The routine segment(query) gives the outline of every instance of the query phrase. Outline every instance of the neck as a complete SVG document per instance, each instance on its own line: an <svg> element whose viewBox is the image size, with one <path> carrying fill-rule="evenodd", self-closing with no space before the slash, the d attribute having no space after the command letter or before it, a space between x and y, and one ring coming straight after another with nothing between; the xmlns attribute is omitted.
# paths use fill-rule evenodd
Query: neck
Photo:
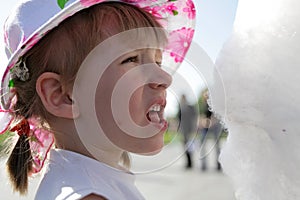
<svg viewBox="0 0 300 200"><path fill-rule="evenodd" d="M96 144L87 146L83 144L77 133L75 129L70 126L68 128L66 132L65 127L67 126L61 126L64 128L58 127L56 127L54 131L55 143L56 148L63 149L75 152L86 156L99 161L117 169L124 170L124 168L119 164L121 160L124 151L107 142L103 145L103 140Z"/></svg>

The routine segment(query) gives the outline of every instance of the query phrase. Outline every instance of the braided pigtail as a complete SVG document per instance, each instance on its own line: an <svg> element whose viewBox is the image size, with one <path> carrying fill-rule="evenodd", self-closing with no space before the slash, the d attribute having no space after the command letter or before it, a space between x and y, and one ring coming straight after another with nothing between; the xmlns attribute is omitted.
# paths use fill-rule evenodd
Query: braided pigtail
<svg viewBox="0 0 300 200"><path fill-rule="evenodd" d="M30 175L32 171L33 165L32 157L30 148L29 139L29 132L30 130L28 122L25 118L20 123L13 128L12 127L11 131L15 131L19 134L19 138L10 155L7 162L7 168L10 180L12 184L13 188L13 190L18 192L22 195L26 194L28 189L28 175Z"/></svg>

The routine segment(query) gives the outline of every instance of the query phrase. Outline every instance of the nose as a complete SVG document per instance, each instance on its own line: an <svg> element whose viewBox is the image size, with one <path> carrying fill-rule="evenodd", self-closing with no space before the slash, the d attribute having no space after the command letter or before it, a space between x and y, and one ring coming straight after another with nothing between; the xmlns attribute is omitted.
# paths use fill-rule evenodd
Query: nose
<svg viewBox="0 0 300 200"><path fill-rule="evenodd" d="M155 67L154 73L151 73L151 78L149 82L149 87L153 89L161 89L165 90L166 89L171 85L172 81L172 76L165 71L161 68L157 67Z"/></svg>

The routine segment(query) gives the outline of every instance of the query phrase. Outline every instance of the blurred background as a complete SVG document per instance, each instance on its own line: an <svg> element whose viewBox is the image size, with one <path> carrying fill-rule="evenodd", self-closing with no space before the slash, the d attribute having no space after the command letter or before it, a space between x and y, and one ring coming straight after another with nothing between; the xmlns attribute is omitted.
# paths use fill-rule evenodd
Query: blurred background
<svg viewBox="0 0 300 200"><path fill-rule="evenodd" d="M174 78L173 86L168 92L168 102L166 110L166 116L169 122L169 128L165 136L165 146L161 153L155 156L151 156L146 158L142 156L132 155L132 171L137 174L137 186L148 200L176 200L187 199L192 200L196 199L209 200L234 200L234 191L229 178L223 174L222 169L217 160L221 148L226 142L227 131L222 126L214 117L210 115L205 96L207 84L205 78L194 66L185 61L179 69L177 73L178 79ZM194 42L203 49L210 61L214 63L223 44L230 35L233 25L238 0L194 0L197 12L197 19L195 37ZM0 195L0 199L33 199L35 189L39 181L39 176L31 180L29 195L25 198L12 194L6 175L5 166L5 153L0 160L1 177L0 186L1 190ZM3 27L5 19L18 0L11 0L9 1L2 1L0 9L0 27ZM3 40L3 32L0 28L0 66L0 73L2 74L7 61L4 51ZM186 125L192 129L184 131L184 119L190 117L194 123ZM0 148L1 148L6 135L0 135ZM185 97L185 103L182 102L183 94Z"/></svg>

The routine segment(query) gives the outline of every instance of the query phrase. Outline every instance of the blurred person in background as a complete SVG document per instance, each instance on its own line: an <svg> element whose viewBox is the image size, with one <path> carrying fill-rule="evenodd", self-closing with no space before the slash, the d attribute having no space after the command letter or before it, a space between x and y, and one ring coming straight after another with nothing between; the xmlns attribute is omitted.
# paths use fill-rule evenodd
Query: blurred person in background
<svg viewBox="0 0 300 200"><path fill-rule="evenodd" d="M177 116L179 123L179 131L182 135L183 137L182 141L184 145L185 154L186 158L186 163L185 168L190 170L193 166L192 156L193 152L193 140L192 138L193 134L191 133L195 132L196 126L197 116L195 108L193 105L188 104L187 100L185 95L183 94L180 101L179 110Z"/></svg>
<svg viewBox="0 0 300 200"><path fill-rule="evenodd" d="M210 152L207 153L206 149L207 143L207 137L210 133L213 137L213 149L215 149L216 155L216 167L217 171L221 171L221 166L218 160L220 152L220 148L219 139L223 131L223 128L220 122L209 109L208 101L209 97L209 93L208 89L205 89L202 93L198 103L200 108L200 119L199 117L200 123L199 122L200 129L199 127L200 133L200 150L201 168L202 172L207 170L207 157Z"/></svg>

